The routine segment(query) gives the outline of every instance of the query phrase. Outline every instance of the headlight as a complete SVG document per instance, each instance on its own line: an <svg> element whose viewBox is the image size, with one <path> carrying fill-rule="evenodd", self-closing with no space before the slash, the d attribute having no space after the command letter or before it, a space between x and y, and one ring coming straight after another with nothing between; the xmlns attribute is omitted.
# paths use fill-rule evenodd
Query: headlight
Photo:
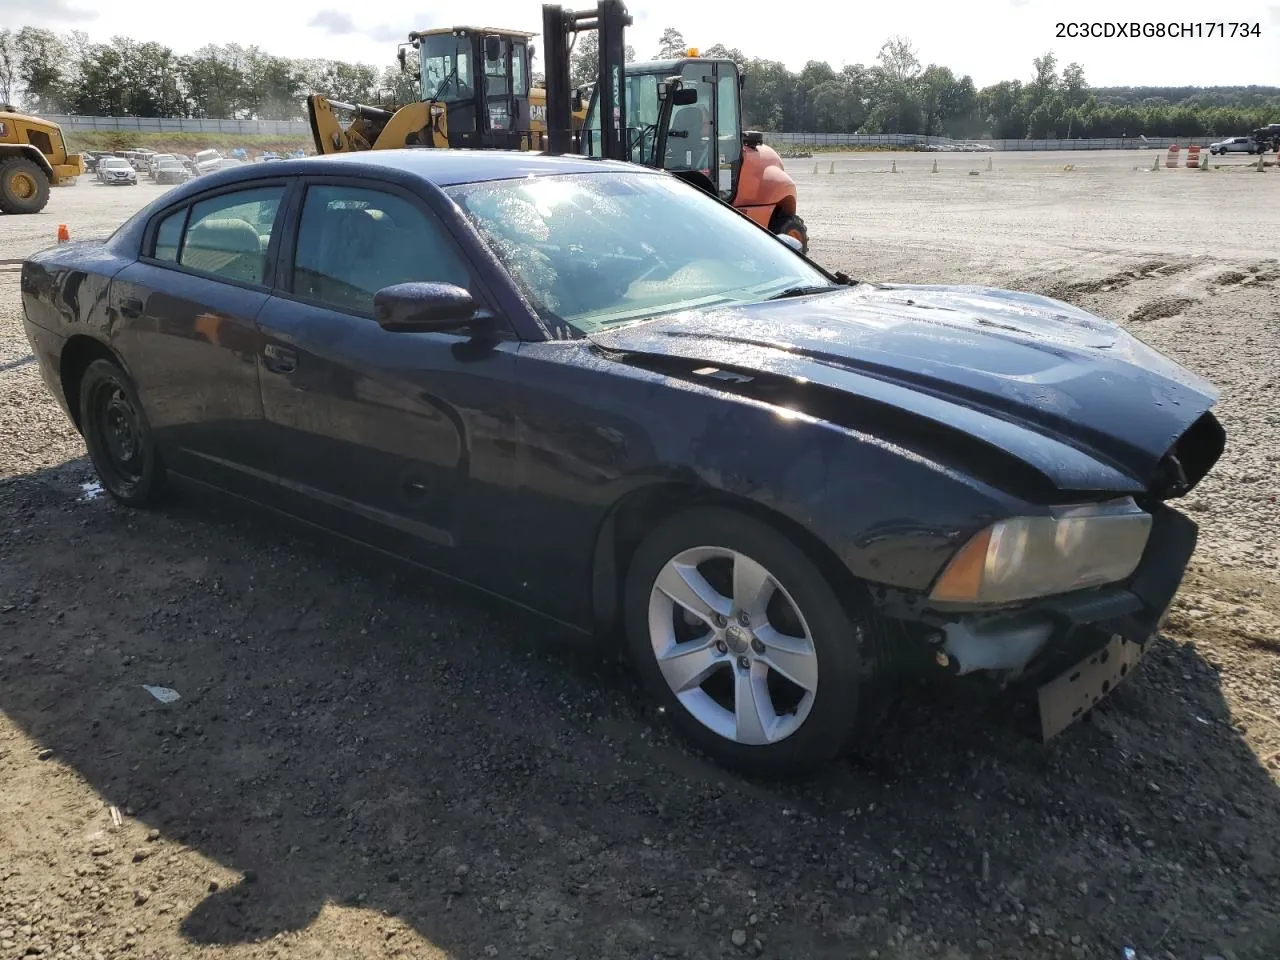
<svg viewBox="0 0 1280 960"><path fill-rule="evenodd" d="M971 538L950 561L931 592L932 600L953 603L1002 604L1047 596L1123 580L1137 569L1150 533L1152 518L1128 498L1103 504L1056 508L1048 515L1011 518L997 522Z"/></svg>

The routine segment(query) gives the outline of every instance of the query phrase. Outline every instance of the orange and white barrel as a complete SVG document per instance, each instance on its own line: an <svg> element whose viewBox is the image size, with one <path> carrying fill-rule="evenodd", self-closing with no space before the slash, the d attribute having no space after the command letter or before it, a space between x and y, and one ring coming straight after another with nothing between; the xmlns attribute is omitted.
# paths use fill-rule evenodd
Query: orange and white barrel
<svg viewBox="0 0 1280 960"><path fill-rule="evenodd" d="M1178 163L1180 148L1177 144L1169 145L1165 167L1171 169L1176 168Z"/></svg>
<svg viewBox="0 0 1280 960"><path fill-rule="evenodd" d="M1188 147L1186 161L1186 168L1195 169L1199 167L1201 146L1193 144Z"/></svg>

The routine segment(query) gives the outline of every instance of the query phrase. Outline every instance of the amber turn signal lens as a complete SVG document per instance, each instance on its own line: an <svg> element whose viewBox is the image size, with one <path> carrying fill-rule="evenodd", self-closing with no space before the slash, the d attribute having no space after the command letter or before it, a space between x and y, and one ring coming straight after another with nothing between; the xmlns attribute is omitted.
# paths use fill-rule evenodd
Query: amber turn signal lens
<svg viewBox="0 0 1280 960"><path fill-rule="evenodd" d="M957 602L974 600L980 596L986 559L991 537L991 528L987 528L971 538L952 559L935 585L931 595L932 600Z"/></svg>

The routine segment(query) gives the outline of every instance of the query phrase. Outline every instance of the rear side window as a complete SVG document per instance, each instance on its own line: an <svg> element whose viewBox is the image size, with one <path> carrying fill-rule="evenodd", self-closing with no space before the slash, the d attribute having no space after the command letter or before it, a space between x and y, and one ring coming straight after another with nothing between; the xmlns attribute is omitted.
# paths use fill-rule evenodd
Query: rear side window
<svg viewBox="0 0 1280 960"><path fill-rule="evenodd" d="M193 205L178 260L183 266L229 279L261 285L265 277L268 247L285 187L271 186L227 193Z"/></svg>
<svg viewBox="0 0 1280 960"><path fill-rule="evenodd" d="M178 250L187 211L185 207L167 216L161 223L156 234L154 255L155 259L173 262L177 260Z"/></svg>

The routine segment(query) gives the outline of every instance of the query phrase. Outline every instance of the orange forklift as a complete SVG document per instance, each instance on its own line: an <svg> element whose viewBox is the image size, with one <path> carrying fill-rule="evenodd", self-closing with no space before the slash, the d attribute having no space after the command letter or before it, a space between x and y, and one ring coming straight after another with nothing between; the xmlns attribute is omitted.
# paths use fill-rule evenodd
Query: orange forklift
<svg viewBox="0 0 1280 960"><path fill-rule="evenodd" d="M624 31L633 22L621 0L599 0L595 9L572 13L557 5L543 6L543 36L546 71L546 128L550 153L575 153L638 163L667 170L717 196L772 232L793 238L804 253L808 250L807 228L797 212L797 188L777 153L763 142L762 134L742 131L741 97L742 75L733 60L700 57L694 48L683 58L636 63L625 62ZM592 30L598 32L599 72L582 125L574 124L573 114L578 95L570 89L570 48L576 34Z"/></svg>

